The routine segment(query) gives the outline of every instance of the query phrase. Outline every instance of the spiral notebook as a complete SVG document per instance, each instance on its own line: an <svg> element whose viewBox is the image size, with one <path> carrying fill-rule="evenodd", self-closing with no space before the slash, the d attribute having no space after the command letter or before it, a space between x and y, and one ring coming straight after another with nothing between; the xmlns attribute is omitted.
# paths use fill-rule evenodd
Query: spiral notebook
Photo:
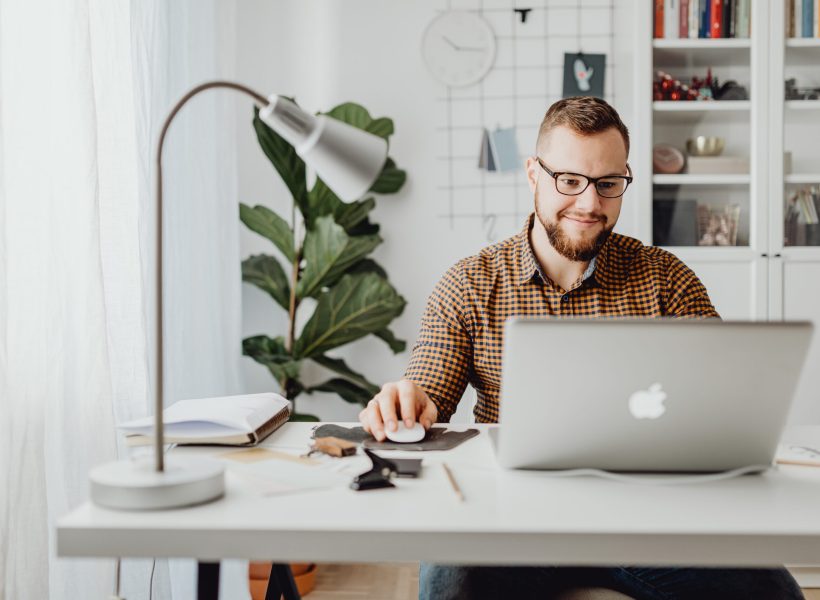
<svg viewBox="0 0 820 600"><path fill-rule="evenodd" d="M290 415L290 402L276 393L255 394L193 399L178 401L163 411L164 431L164 442L183 445L196 444L242 446L254 446L276 430L287 421ZM154 442L154 417L150 416L118 425L118 429L124 432L128 446L148 445Z"/></svg>

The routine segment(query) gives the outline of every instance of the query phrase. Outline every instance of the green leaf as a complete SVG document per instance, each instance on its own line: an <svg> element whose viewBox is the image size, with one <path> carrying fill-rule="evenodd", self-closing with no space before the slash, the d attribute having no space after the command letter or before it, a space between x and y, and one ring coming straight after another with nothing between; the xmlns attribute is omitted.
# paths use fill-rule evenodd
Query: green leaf
<svg viewBox="0 0 820 600"><path fill-rule="evenodd" d="M303 249L305 266L295 292L299 298L310 296L328 282L334 281L350 267L370 253L382 240L378 235L349 237L342 227L334 222L333 217L327 215L317 219L315 229L307 231Z"/></svg>
<svg viewBox="0 0 820 600"><path fill-rule="evenodd" d="M347 231L348 231L366 219L369 213L375 206L375 199L371 197L365 199L348 203L340 203L340 205L334 212L335 221Z"/></svg>
<svg viewBox="0 0 820 600"><path fill-rule="evenodd" d="M384 329L374 332L374 335L386 342L392 351L396 354L402 352L406 349L406 341L397 339L393 333L389 328L384 328Z"/></svg>
<svg viewBox="0 0 820 600"><path fill-rule="evenodd" d="M367 391L372 396L379 393L380 387L368 381L364 376L350 368L343 359L330 357L324 355L312 356L311 360L324 367L339 374L356 383Z"/></svg>
<svg viewBox="0 0 820 600"><path fill-rule="evenodd" d="M286 221L273 211L264 206L258 205L252 208L240 202L240 217L243 223L250 229L270 240L283 254L292 263L295 259L295 247L293 233Z"/></svg>
<svg viewBox="0 0 820 600"><path fill-rule="evenodd" d="M366 390L350 381L340 378L333 378L321 384L307 388L306 391L312 393L317 391L328 392L337 394L349 403L359 404L363 406L374 396Z"/></svg>
<svg viewBox="0 0 820 600"><path fill-rule="evenodd" d="M289 421L294 422L318 422L321 420L317 416L309 414L301 413L294 413L289 416Z"/></svg>
<svg viewBox="0 0 820 600"><path fill-rule="evenodd" d="M406 302L386 280L373 273L346 275L332 288L326 293L320 296L313 315L305 325L299 339L294 343L293 355L300 358L313 357L322 354L331 349L353 341L371 333L381 330L403 311Z"/></svg>
<svg viewBox="0 0 820 600"><path fill-rule="evenodd" d="M277 260L273 256L263 255L256 255L242 261L242 277L243 281L253 284L269 294L275 301L287 311L290 304L290 289L287 276Z"/></svg>
<svg viewBox="0 0 820 600"><path fill-rule="evenodd" d="M258 116L259 110L255 107L253 124L259 142L262 149L277 171L290 191L293 198L303 215L307 215L307 189L305 164L292 146L263 122Z"/></svg>
<svg viewBox="0 0 820 600"><path fill-rule="evenodd" d="M388 158L379 176L371 187L370 191L381 194L391 194L397 192L404 184L406 180L406 171L397 168L395 162L390 158Z"/></svg>
<svg viewBox="0 0 820 600"><path fill-rule="evenodd" d="M281 382L286 379L293 379L298 378L301 367L301 361L295 358L285 350L284 339L280 336L273 338L263 335L258 335L243 339L243 354L250 357L257 362L266 366L277 381Z"/></svg>
<svg viewBox="0 0 820 600"><path fill-rule="evenodd" d="M335 107L325 114L333 118L349 124L361 129L366 130L373 120L368 111L362 106L356 103L348 102Z"/></svg>
<svg viewBox="0 0 820 600"><path fill-rule="evenodd" d="M388 278L386 271L377 263L373 260L369 258L365 258L358 262L346 271L347 274L364 273L375 273L385 279Z"/></svg>
<svg viewBox="0 0 820 600"><path fill-rule="evenodd" d="M386 140L394 133L394 125L391 119L383 117L383 118L374 119L366 126L365 130Z"/></svg>
<svg viewBox="0 0 820 600"><path fill-rule="evenodd" d="M371 197L347 203L338 198L321 179L317 179L314 185L308 193L309 217L306 221L306 227L312 230L315 226L315 221L320 217L329 214L333 215L335 221L347 231L349 231L367 218L368 213L375 207L375 199Z"/></svg>

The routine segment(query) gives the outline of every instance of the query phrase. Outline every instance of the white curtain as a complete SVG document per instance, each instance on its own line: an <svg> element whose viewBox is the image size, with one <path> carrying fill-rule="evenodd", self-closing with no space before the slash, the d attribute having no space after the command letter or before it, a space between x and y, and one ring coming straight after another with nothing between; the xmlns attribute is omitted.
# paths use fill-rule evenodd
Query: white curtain
<svg viewBox="0 0 820 600"><path fill-rule="evenodd" d="M114 561L56 558L54 539L55 519L86 500L90 466L122 456L114 426L117 421L149 413L154 351L153 270L154 261L153 146L159 126L171 104L191 86L206 79L231 76L233 69L233 7L218 0L44 0L38 1L0 0L0 474L0 598L106 598L114 589ZM193 100L173 125L166 147L166 400L240 392L238 373L240 350L238 219L234 145L234 99L219 91ZM194 597L192 561L158 561L152 597L179 600ZM148 597L149 560L125 561L123 595L130 600ZM223 597L242 598L246 593L245 566L237 561L224 570Z"/></svg>

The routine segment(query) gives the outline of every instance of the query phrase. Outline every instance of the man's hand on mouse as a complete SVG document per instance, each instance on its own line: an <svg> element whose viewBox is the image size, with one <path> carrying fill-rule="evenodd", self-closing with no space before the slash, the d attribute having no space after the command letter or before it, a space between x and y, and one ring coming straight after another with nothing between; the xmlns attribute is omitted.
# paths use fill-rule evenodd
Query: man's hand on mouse
<svg viewBox="0 0 820 600"><path fill-rule="evenodd" d="M407 427L412 427L414 423L419 422L427 431L436 421L438 412L435 405L423 389L410 380L403 379L399 381L385 384L380 391L359 414L359 418L364 430L370 433L379 441L384 441L386 437L385 428L395 432L398 428L399 417Z"/></svg>

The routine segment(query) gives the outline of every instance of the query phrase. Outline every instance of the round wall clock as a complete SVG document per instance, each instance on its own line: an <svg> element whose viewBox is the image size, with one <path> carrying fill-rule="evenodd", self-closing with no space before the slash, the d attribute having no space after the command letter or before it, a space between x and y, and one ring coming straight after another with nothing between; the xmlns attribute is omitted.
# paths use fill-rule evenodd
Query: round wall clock
<svg viewBox="0 0 820 600"><path fill-rule="evenodd" d="M425 63L433 76L447 86L462 87L477 83L489 72L495 59L496 49L496 42L494 33L488 22L477 13L464 11L447 11L437 16L430 24L425 31L422 42L422 52Z"/></svg>

